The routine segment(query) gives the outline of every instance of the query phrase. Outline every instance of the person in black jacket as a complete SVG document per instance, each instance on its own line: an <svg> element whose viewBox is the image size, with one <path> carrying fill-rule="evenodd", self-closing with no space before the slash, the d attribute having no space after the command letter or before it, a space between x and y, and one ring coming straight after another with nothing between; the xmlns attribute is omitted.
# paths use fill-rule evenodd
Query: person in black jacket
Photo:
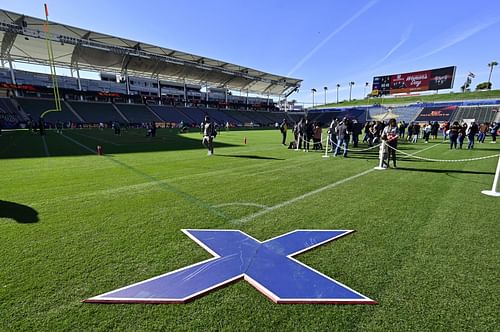
<svg viewBox="0 0 500 332"><path fill-rule="evenodd" d="M460 123L459 125L458 121L455 121L451 126L449 132L450 144L450 148L451 150L454 146L455 150L457 147L457 141L459 132L461 128Z"/></svg>
<svg viewBox="0 0 500 332"><path fill-rule="evenodd" d="M288 126L286 119L283 119L282 123L280 125L280 131L282 135L282 144L286 146L286 138L287 134Z"/></svg>
<svg viewBox="0 0 500 332"><path fill-rule="evenodd" d="M304 127L305 125L304 136L304 151L309 151L310 145L310 141L313 137L314 133L314 130L313 123L306 119L305 122Z"/></svg>
<svg viewBox="0 0 500 332"><path fill-rule="evenodd" d="M479 132L479 128L477 124L474 122L472 122L468 129L467 136L469 141L468 148L469 149L473 149L474 145L475 137L478 133Z"/></svg>

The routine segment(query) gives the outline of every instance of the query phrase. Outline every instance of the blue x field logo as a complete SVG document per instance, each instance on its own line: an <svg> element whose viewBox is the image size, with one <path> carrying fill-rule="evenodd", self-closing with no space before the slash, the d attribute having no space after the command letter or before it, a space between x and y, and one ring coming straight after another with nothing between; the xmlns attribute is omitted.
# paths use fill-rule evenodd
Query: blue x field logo
<svg viewBox="0 0 500 332"><path fill-rule="evenodd" d="M185 303L212 290L243 278L275 303L323 303L346 304L376 304L376 302L335 280L313 269L293 258L294 256L351 233L351 230L298 230L261 242L238 230L183 230L183 232L214 256L210 259L134 284L86 300L83 302L98 303Z"/></svg>

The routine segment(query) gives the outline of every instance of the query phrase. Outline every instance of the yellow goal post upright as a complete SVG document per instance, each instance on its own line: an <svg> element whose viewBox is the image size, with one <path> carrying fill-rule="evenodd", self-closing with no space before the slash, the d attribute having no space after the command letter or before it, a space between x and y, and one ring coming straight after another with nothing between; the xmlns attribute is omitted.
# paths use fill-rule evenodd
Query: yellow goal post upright
<svg viewBox="0 0 500 332"><path fill-rule="evenodd" d="M54 98L55 104L55 109L51 109L47 110L41 114L40 118L43 119L46 114L50 112L61 112L62 110L59 89L57 80L56 69L54 59L54 55L50 36L48 15L48 8L47 4L44 4L45 14L46 20L44 26L46 37L46 45L48 53L48 57L51 77L52 81Z"/></svg>

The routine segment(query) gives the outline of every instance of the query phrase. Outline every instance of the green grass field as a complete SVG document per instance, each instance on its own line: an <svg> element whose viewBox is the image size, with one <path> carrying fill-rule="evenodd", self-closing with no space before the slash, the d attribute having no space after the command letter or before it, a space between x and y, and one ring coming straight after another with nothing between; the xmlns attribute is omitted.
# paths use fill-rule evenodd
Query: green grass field
<svg viewBox="0 0 500 332"><path fill-rule="evenodd" d="M500 199L481 194L481 190L490 189L498 158L460 163L431 162L400 158L397 170L375 171L378 151L351 154L348 158L322 158L320 153L291 151L280 145L279 131L245 131L223 132L216 139L215 155L209 158L201 145L199 133L177 134L168 130L159 130L156 139L144 138L144 131L131 130L116 138L110 131L74 130L60 134L49 132L44 140L25 131L5 132L0 141L0 330L55 331L131 331L190 330L315 331L348 330L373 331L498 331L500 302L499 279ZM207 259L210 255L180 231L187 228L208 229L239 229L260 240L265 240L296 229L353 229L357 232L298 256L299 260L377 301L379 305L277 305L242 280L186 304L88 304L82 300ZM401 144L400 149L417 156L444 159L461 159L492 155L500 152L500 144L477 144L474 150L451 150L439 141L426 144ZM105 157L91 153L98 144L104 147ZM264 205L271 208L277 207L256 215ZM357 175L350 180L333 184Z"/></svg>

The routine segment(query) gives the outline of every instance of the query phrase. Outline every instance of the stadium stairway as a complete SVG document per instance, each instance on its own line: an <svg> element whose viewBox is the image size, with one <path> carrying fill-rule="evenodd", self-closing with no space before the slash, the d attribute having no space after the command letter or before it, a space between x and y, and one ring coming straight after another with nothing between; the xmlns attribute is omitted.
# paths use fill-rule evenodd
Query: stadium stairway
<svg viewBox="0 0 500 332"><path fill-rule="evenodd" d="M17 98L17 101L25 113L30 116L33 120L37 121L41 115L41 114L50 109L55 109L55 103L53 99L31 98ZM65 122L69 122L80 123L81 121L67 106L65 102L61 104L62 109L61 112L52 112L48 113L44 116L45 122L50 123L55 123L58 121Z"/></svg>
<svg viewBox="0 0 500 332"><path fill-rule="evenodd" d="M139 124L153 122L159 122L164 121L146 105L142 104L114 104L120 111L129 121L129 123L135 124Z"/></svg>
<svg viewBox="0 0 500 332"><path fill-rule="evenodd" d="M75 111L79 113L82 118L88 123L97 123L104 122L102 123L113 122L122 122L123 118L114 108L111 103L92 102L70 101L69 104L73 107Z"/></svg>
<svg viewBox="0 0 500 332"><path fill-rule="evenodd" d="M126 121L124 122L130 123L130 121L120 110L116 105L117 104L112 103L113 108L114 108L119 115Z"/></svg>
<svg viewBox="0 0 500 332"><path fill-rule="evenodd" d="M499 123L500 121L500 111L498 108L496 114L494 121L494 122Z"/></svg>
<svg viewBox="0 0 500 332"><path fill-rule="evenodd" d="M459 106L457 110L449 122L460 121L466 119L474 119L478 123L482 123L486 122L490 123L494 121L498 116L498 112L495 112L495 110L498 110L498 106L489 106Z"/></svg>
<svg viewBox="0 0 500 332"><path fill-rule="evenodd" d="M146 103L145 107L160 120L157 121L163 121L163 120L158 113L154 110L148 105Z"/></svg>
<svg viewBox="0 0 500 332"><path fill-rule="evenodd" d="M187 117L184 113L180 112L178 108L170 106L158 105L148 105L148 108L152 110L154 114L160 117L162 121L176 123L184 122L186 124L190 124L195 123L194 120L189 117Z"/></svg>
<svg viewBox="0 0 500 332"><path fill-rule="evenodd" d="M68 102L64 100L63 102L70 111L79 119L82 123L85 122L84 120Z"/></svg>

